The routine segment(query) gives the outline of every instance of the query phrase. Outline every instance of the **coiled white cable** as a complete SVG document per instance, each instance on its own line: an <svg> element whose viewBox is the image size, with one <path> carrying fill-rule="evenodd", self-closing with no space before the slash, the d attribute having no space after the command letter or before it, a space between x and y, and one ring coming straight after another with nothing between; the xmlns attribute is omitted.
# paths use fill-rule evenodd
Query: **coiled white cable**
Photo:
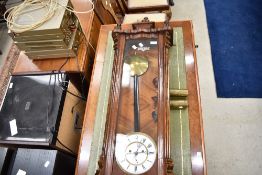
<svg viewBox="0 0 262 175"><path fill-rule="evenodd" d="M27 31L32 30L40 26L53 17L56 12L57 8L64 8L69 11L75 13L89 13L93 11L94 9L94 5L92 1L88 0L91 4L92 5L91 9L90 9L86 11L75 11L72 7L59 4L58 0L24 0L24 2L7 10L4 15L4 17L7 23L7 26L12 32L17 33L21 33ZM16 20L19 16L23 15L27 15L27 13L37 10L41 10L39 9L44 9L46 12L44 16L39 20L30 24L19 24ZM29 17L33 19L33 17L28 14Z"/></svg>

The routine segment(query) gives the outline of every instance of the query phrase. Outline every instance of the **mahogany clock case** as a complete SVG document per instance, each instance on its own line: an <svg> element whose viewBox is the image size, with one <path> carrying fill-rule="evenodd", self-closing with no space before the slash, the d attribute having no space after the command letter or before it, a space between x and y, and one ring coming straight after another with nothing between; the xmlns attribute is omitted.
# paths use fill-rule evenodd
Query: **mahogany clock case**
<svg viewBox="0 0 262 175"><path fill-rule="evenodd" d="M143 58L147 59L149 65L145 73L138 77L139 84L139 88L140 126L140 131L149 135L157 142L157 118L155 114L157 110L157 94L158 86L157 82L158 72L158 50L157 45L150 44L150 42L157 42L156 39L147 39L135 40L131 40L127 40L125 46L124 59L128 60L130 56L134 55L138 55ZM124 64L123 70L121 92L119 106L120 109L118 117L116 133L127 134L134 131L134 83L134 77L129 75L129 69ZM134 49L129 49L135 45L139 47L139 44L143 44L143 48L151 48L147 51L138 51Z"/></svg>
<svg viewBox="0 0 262 175"><path fill-rule="evenodd" d="M169 106L168 97L168 62L167 57L168 49L172 41L172 31L167 22L163 28L156 28L154 23L145 18L141 23L133 24L133 30L121 30L121 26L116 27L112 34L114 42L115 56L113 67L107 117L107 121L104 140L104 151L101 156L102 162L100 174L120 174L131 173L128 168L134 169L133 174L138 174L139 169L146 169L146 164L151 155L147 154L145 160L140 163L134 164L127 158L127 154L132 153L132 149L126 152L123 161L127 161L127 169L123 172L123 167L119 168L114 158L119 134L124 135L134 132L141 132L153 138L157 146L157 159L152 167L142 174L168 174L172 168L168 147L170 143L169 139L168 120L168 110ZM141 68L139 64L148 64L148 68L141 74L132 76L132 69L136 70ZM131 62L132 57L138 62L128 66L127 62ZM134 153L136 162L138 162L136 158L139 150ZM141 154L146 154L148 149L145 149Z"/></svg>
<svg viewBox="0 0 262 175"><path fill-rule="evenodd" d="M157 81L158 73L158 49L157 44L149 44L152 43L157 43L157 39L128 39L125 44L124 60L130 60L130 56L139 56L146 59L148 62L148 67L145 73L144 73L138 77L139 90L139 112L140 116L139 125L139 132L144 133L152 137L156 144L158 139L157 130L157 107L158 85ZM130 76L130 72L125 63L124 63L122 79L122 83L120 91L121 92L119 106L120 111L117 118L117 123L116 134L127 135L134 132L134 127L135 123L133 115L135 115L134 108L134 92L135 88L134 83L134 77ZM157 161L155 161L155 165L147 172L150 174L157 171ZM112 174L119 174L120 169L115 163ZM142 48L148 48L149 50L143 52ZM138 48L133 50L132 46L136 46ZM138 166L138 170L143 166ZM135 167L130 166L130 169ZM116 138L116 143L118 140L116 136ZM137 49L141 48L141 50Z"/></svg>

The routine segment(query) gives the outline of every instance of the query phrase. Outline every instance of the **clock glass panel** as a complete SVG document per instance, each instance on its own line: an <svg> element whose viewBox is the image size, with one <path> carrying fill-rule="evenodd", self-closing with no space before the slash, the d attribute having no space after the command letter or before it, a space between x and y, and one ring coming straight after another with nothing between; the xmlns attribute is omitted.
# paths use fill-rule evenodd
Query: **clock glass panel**
<svg viewBox="0 0 262 175"><path fill-rule="evenodd" d="M120 95L118 116L117 119L116 136L115 157L113 165L113 170L112 174L157 174L157 113L158 91L158 77L159 73L158 62L158 40L156 39L139 38L141 39L126 39L124 52L123 63L122 81Z"/></svg>

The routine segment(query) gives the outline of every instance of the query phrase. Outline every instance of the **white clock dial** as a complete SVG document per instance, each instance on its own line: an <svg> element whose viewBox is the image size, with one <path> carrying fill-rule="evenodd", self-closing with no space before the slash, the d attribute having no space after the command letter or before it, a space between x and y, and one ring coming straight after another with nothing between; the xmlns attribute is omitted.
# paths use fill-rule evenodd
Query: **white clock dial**
<svg viewBox="0 0 262 175"><path fill-rule="evenodd" d="M128 135L118 134L117 134L116 138L116 142L115 155L117 163L122 170L127 173L132 174L141 174L147 172L153 165L156 159L157 155L157 150L156 145L153 139L149 136L143 133L137 132Z"/></svg>

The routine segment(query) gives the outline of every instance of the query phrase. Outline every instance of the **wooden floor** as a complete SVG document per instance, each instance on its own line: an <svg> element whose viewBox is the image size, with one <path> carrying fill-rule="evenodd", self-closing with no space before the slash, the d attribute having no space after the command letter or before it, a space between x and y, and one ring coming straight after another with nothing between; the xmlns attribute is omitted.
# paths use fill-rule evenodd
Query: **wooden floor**
<svg viewBox="0 0 262 175"><path fill-rule="evenodd" d="M12 44L12 39L8 36L7 32L8 30L5 23L0 23L0 52L1 50L0 59L0 71L5 61Z"/></svg>
<svg viewBox="0 0 262 175"><path fill-rule="evenodd" d="M18 58L20 52L16 46L15 45L11 45L13 46L9 49L4 51L7 52L8 52L8 56L4 59L2 67L0 70L0 104L2 103L3 97L6 90L9 79L10 76L13 71Z"/></svg>

